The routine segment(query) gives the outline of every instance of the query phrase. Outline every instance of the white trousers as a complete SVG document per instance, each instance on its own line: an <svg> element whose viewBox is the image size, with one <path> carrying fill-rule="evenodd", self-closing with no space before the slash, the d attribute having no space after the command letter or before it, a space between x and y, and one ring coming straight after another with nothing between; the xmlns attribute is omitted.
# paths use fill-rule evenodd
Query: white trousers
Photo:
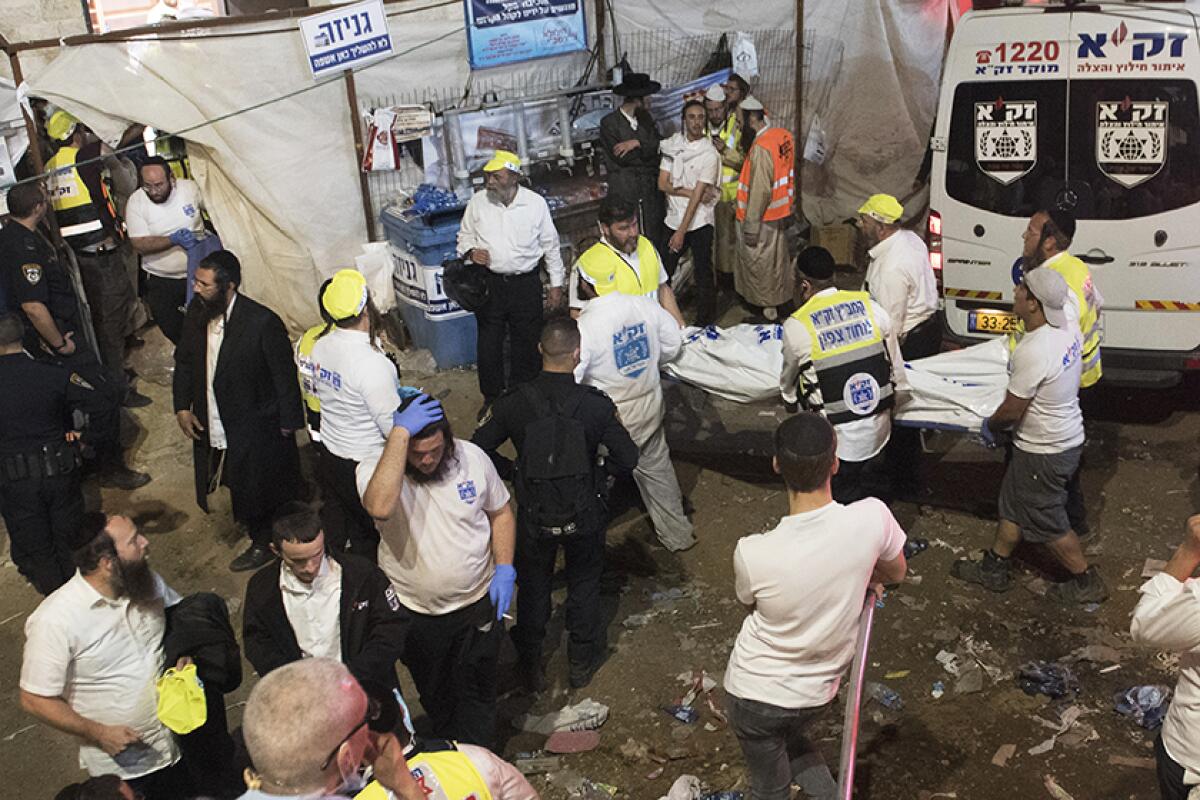
<svg viewBox="0 0 1200 800"><path fill-rule="evenodd" d="M660 417L658 427L639 445L639 461L634 473L634 478L655 529L658 539L668 550L675 551L687 549L695 543L693 526L684 513L681 490L670 456L664 428Z"/></svg>

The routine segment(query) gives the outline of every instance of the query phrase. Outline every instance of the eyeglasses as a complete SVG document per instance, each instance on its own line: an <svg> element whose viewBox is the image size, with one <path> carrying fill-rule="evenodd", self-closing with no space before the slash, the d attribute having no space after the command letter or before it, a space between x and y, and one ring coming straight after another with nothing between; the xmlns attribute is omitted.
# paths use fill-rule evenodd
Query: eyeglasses
<svg viewBox="0 0 1200 800"><path fill-rule="evenodd" d="M336 757L341 747L346 743L365 726L379 719L381 711L381 707L379 703L372 698L368 697L368 702L366 712L363 719L338 743L321 765L321 771L324 772L330 765Z"/></svg>

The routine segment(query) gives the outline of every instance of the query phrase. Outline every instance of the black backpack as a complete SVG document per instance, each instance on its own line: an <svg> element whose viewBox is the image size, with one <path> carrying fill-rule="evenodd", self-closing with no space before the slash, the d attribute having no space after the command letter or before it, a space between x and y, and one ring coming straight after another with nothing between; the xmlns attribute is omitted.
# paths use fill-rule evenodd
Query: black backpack
<svg viewBox="0 0 1200 800"><path fill-rule="evenodd" d="M589 455L584 423L575 417L585 392L578 392L561 406L529 383L517 387L522 396L536 412L537 418L526 426L524 440L516 464L514 485L521 516L534 531L548 537L570 536L587 528L587 516L600 514L593 462Z"/></svg>

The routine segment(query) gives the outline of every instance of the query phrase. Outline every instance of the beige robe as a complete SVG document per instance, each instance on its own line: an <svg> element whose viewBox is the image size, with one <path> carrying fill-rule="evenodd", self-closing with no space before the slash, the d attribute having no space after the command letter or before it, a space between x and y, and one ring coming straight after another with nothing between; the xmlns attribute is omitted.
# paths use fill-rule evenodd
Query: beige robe
<svg viewBox="0 0 1200 800"><path fill-rule="evenodd" d="M774 170L772 157L763 147L752 147L749 155L750 169L747 211L745 220L737 224L737 257L734 274L736 291L750 304L762 307L772 307L791 302L795 291L795 273L789 253L785 231L791 219L767 222L762 219L771 198ZM745 232L758 233L758 242L754 248L747 247L743 238Z"/></svg>

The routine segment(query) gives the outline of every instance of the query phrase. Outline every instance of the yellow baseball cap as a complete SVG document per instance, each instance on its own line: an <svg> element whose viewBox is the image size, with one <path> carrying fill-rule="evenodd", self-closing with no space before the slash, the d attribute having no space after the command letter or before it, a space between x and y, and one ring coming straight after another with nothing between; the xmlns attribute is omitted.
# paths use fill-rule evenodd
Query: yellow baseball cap
<svg viewBox="0 0 1200 800"><path fill-rule="evenodd" d="M868 216L880 222L887 224L895 223L904 213L903 205L894 197L887 194L875 194L868 198L866 202L858 209L858 214Z"/></svg>
<svg viewBox="0 0 1200 800"><path fill-rule="evenodd" d="M485 164L483 168L483 172L495 172L503 169L507 169L517 174L521 174L521 160L516 154L503 150L496 150L492 159Z"/></svg>
<svg viewBox="0 0 1200 800"><path fill-rule="evenodd" d="M322 306L334 321L341 321L354 318L360 314L366 306L369 294L366 279L359 271L352 269L342 269L335 274L321 298Z"/></svg>
<svg viewBox="0 0 1200 800"><path fill-rule="evenodd" d="M598 295L604 295L616 290L616 274L615 269L610 269L602 265L592 264L587 266L582 260L577 263L578 278L593 286Z"/></svg>
<svg viewBox="0 0 1200 800"><path fill-rule="evenodd" d="M53 139L57 141L65 141L71 136L79 124L79 120L69 113L63 110L58 110L49 119L46 126L46 132Z"/></svg>

